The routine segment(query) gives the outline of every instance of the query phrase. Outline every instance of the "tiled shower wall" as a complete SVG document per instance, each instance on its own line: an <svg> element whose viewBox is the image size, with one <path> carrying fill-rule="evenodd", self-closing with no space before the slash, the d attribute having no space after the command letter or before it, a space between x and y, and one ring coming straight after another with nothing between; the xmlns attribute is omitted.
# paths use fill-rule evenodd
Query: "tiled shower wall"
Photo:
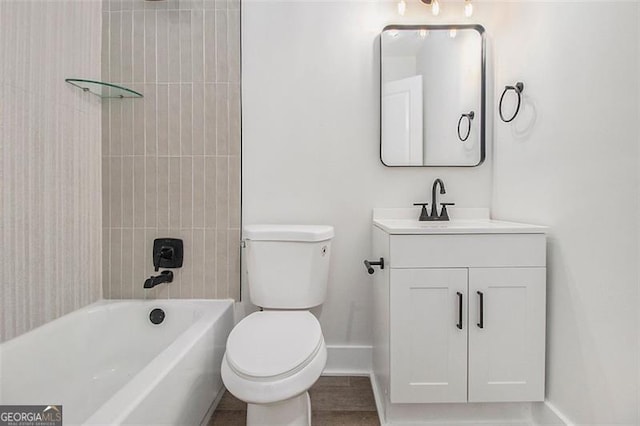
<svg viewBox="0 0 640 426"><path fill-rule="evenodd" d="M127 86L144 94L144 99L116 99L104 103L103 116L103 290L106 298L238 298L240 285L239 245L240 235L240 1L188 0L145 1L141 0L105 0L103 14L102 75L105 80ZM143 290L143 281L153 272L151 247L156 237L176 237L184 239L185 255L183 268L174 270L175 282L150 290Z"/></svg>
<svg viewBox="0 0 640 426"><path fill-rule="evenodd" d="M58 0L0 0L0 248L0 342L9 339L99 299L101 294L100 126L101 104L99 99L63 82L68 77L96 78L100 76L100 35L101 6L99 1Z"/></svg>

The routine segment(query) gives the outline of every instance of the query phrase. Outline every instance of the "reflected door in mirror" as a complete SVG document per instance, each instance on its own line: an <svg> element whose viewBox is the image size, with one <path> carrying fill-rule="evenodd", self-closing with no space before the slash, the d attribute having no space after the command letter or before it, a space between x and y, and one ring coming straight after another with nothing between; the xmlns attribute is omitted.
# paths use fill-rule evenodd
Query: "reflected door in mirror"
<svg viewBox="0 0 640 426"><path fill-rule="evenodd" d="M475 25L453 25L449 26L388 26L381 34L381 161L388 166L476 166L482 163L485 154L484 113L485 94L484 29Z"/></svg>

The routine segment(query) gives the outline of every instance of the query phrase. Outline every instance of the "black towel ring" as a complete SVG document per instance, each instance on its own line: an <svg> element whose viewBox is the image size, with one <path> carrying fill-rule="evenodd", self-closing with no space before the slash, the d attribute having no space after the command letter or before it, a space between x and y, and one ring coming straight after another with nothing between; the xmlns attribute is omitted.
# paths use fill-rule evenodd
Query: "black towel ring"
<svg viewBox="0 0 640 426"><path fill-rule="evenodd" d="M475 115L474 111L471 111L467 114L461 114L460 118L459 119L457 129L458 137L460 141L464 142L469 138L471 131L471 121L474 119ZM464 118L467 118L468 122L467 130L466 132L466 136L463 137L461 133L461 125Z"/></svg>
<svg viewBox="0 0 640 426"><path fill-rule="evenodd" d="M524 84L521 82L517 82L515 86L506 86L500 98L499 107L499 114L501 119L506 123L513 121L516 117L519 111L521 104L521 95L524 89ZM517 95L517 105L514 113L512 117L506 120L502 111L503 100L506 94L509 90L513 90Z"/></svg>

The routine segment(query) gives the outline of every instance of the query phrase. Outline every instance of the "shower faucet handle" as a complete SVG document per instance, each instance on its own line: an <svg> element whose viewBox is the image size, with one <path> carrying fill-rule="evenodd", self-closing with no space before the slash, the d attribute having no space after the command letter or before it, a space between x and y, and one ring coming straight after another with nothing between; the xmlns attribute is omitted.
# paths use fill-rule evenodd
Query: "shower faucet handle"
<svg viewBox="0 0 640 426"><path fill-rule="evenodd" d="M161 268L178 268L182 267L183 261L183 242L181 239L169 238L160 238L154 240L153 251L153 263L155 271L157 271Z"/></svg>

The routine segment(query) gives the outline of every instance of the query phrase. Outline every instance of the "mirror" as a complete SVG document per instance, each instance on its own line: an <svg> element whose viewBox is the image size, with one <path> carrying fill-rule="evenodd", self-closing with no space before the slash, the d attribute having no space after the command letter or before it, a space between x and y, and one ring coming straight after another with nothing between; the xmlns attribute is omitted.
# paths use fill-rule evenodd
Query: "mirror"
<svg viewBox="0 0 640 426"><path fill-rule="evenodd" d="M389 166L479 166L485 159L485 47L484 28L479 25L391 25L384 28L381 35L381 135L380 156L382 163Z"/></svg>

